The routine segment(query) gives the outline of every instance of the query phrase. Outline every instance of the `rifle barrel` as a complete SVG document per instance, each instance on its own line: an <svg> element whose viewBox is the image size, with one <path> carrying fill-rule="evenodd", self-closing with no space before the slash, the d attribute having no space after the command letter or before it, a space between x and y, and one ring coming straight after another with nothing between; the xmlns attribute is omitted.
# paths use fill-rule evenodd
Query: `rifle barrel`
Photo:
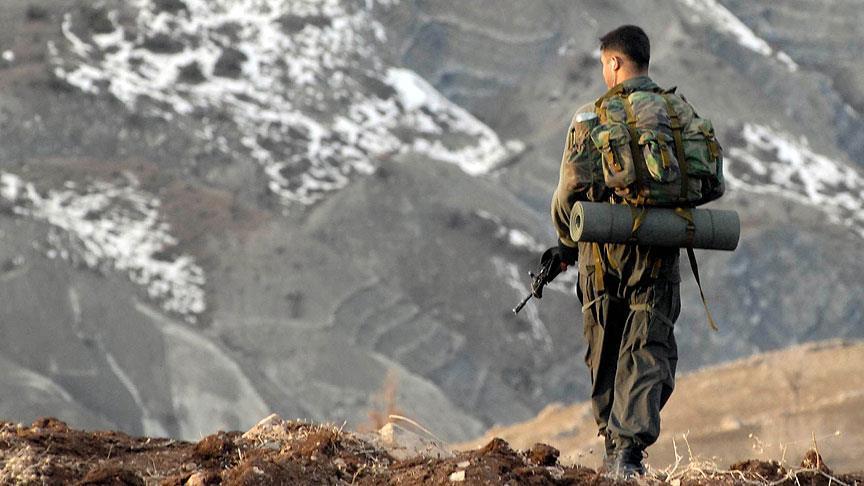
<svg viewBox="0 0 864 486"><path fill-rule="evenodd" d="M529 293L513 310L514 315L519 313L521 310L533 296L533 293Z"/></svg>

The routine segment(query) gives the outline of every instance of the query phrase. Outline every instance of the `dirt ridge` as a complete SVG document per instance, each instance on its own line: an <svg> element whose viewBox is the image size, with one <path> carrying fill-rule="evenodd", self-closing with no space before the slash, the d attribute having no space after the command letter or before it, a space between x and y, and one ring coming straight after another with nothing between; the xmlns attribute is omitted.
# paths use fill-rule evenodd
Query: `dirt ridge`
<svg viewBox="0 0 864 486"><path fill-rule="evenodd" d="M356 484L360 485L487 484L537 485L616 484L614 480L590 468L576 465L564 466L558 462L559 450L540 443L525 451L514 450L504 439L494 438L483 447L439 457L424 454L398 461L386 449L375 434L356 434L331 425L283 420L273 414L245 433L219 431L195 443L162 438L133 437L119 432L74 430L56 418L40 418L28 426L0 421L0 484L155 485L317 485ZM726 472L689 471L653 473L639 482L651 484L733 484L858 484L864 476L835 476L814 450L802 460L802 470L790 471L775 463L751 460L732 465Z"/></svg>

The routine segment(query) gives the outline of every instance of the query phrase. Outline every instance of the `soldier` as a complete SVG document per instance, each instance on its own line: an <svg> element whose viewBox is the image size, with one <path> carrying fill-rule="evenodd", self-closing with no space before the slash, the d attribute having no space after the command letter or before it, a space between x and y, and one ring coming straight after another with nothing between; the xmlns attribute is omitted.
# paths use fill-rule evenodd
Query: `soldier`
<svg viewBox="0 0 864 486"><path fill-rule="evenodd" d="M571 208L576 200L622 202L621 193L613 192L596 173L601 155L590 138L591 129L599 124L598 114L604 100L613 94L641 91L661 91L648 75L650 44L646 33L638 26L624 25L599 38L603 79L610 91L596 102L581 107L572 118L561 163L559 183L552 199L552 219L560 244L546 252L543 257L559 260L561 272L578 261L578 294L582 307L587 350L585 360L591 375L593 412L600 434L605 440L604 466L607 472L620 478L631 478L644 472L643 451L657 440L660 429L660 411L672 393L678 353L672 329L680 311L678 249L654 247L632 244L606 244L576 243L570 237L569 225Z"/></svg>

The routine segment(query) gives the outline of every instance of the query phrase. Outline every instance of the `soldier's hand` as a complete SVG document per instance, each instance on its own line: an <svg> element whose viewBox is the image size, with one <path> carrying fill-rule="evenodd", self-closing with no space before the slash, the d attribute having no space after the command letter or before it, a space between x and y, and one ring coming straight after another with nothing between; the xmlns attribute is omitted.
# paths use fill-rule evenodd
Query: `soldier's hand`
<svg viewBox="0 0 864 486"><path fill-rule="evenodd" d="M559 244L546 250L541 257L541 267L545 267L550 264L550 269L546 281L547 283L553 281L555 277L562 272L566 271L568 267L576 262L578 257L578 249L564 245L560 240Z"/></svg>
<svg viewBox="0 0 864 486"><path fill-rule="evenodd" d="M549 266L549 271L547 275L546 282L551 282L559 274L563 271L566 271L567 263L562 260L559 248L556 246L548 249L542 254L540 262L542 268Z"/></svg>

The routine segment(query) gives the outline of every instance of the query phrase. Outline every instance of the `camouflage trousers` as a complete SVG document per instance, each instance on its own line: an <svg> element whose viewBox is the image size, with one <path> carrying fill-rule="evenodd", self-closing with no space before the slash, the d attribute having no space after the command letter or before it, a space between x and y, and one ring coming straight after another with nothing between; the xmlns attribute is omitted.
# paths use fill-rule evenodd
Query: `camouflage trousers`
<svg viewBox="0 0 864 486"><path fill-rule="evenodd" d="M609 434L617 447L637 447L643 449L656 442L660 431L660 412L672 393L677 362L677 347L674 336L674 324L680 312L679 282L660 279L625 288L622 296L595 291L593 274L579 275L580 297L583 302L584 331L587 344L585 360L590 370L592 387L591 399L595 418L601 435ZM617 280L604 286L609 290L623 288Z"/></svg>

